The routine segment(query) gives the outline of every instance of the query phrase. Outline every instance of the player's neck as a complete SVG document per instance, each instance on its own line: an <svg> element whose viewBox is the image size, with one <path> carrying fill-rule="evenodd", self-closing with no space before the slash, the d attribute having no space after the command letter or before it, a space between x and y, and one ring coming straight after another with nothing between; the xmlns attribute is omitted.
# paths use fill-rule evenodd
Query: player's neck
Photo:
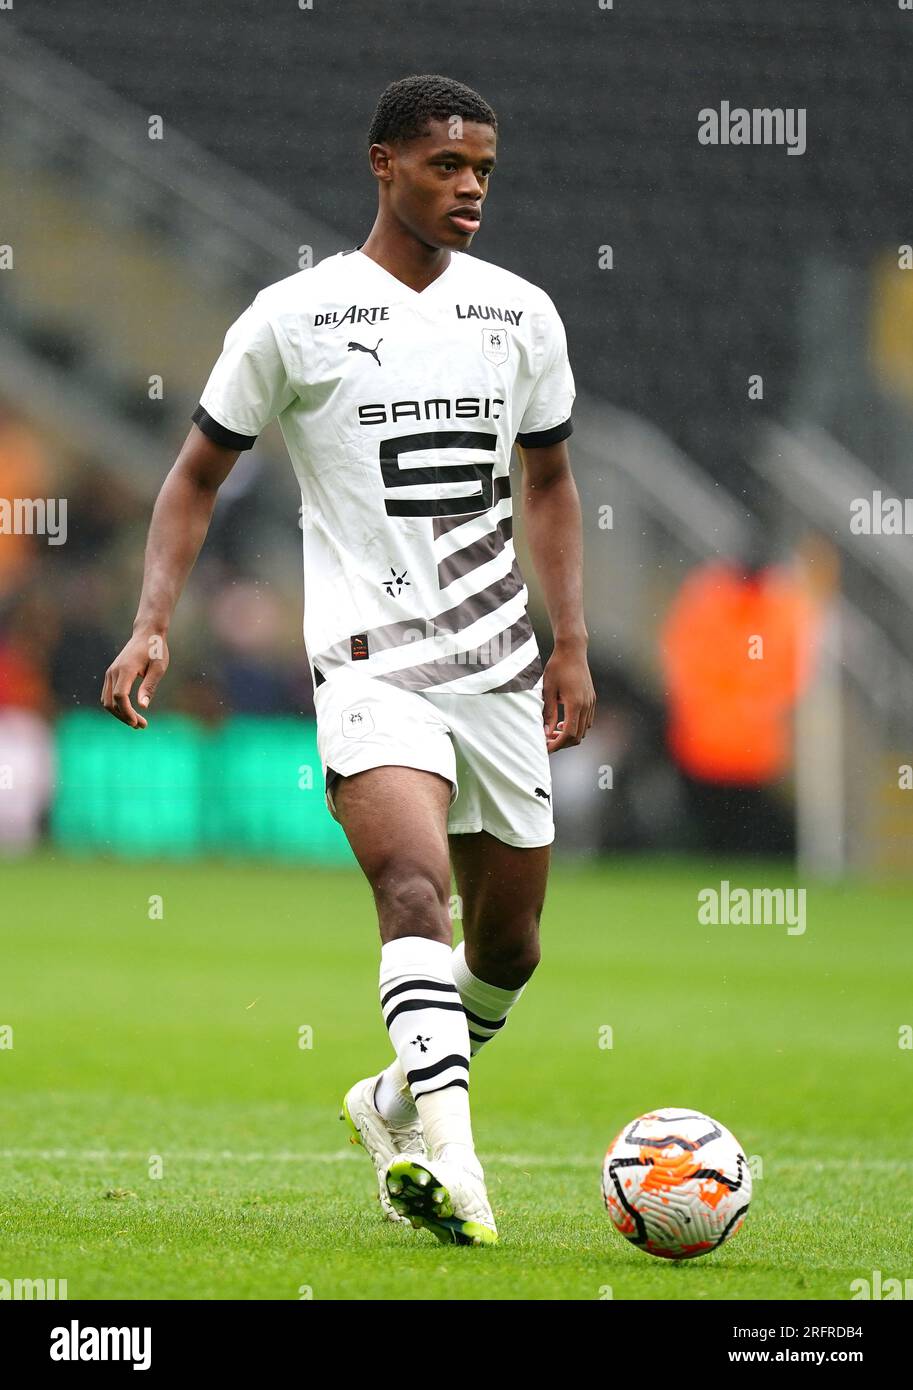
<svg viewBox="0 0 913 1390"><path fill-rule="evenodd" d="M432 248L422 243L399 225L390 223L378 217L369 235L360 248L361 252L416 292L421 292L446 271L451 259L449 248Z"/></svg>

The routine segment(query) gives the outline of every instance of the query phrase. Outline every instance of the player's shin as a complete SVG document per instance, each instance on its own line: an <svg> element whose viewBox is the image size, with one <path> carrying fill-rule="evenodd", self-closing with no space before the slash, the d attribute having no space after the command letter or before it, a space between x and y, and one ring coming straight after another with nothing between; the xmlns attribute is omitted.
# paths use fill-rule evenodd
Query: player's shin
<svg viewBox="0 0 913 1390"><path fill-rule="evenodd" d="M511 1008L517 1003L525 988L525 984L514 990L506 989L483 982L469 968L465 959L465 942L460 942L452 953L451 965L453 978L466 1012L471 1049L471 1056L475 1056L482 1047L496 1037L504 1026Z"/></svg>
<svg viewBox="0 0 913 1390"><path fill-rule="evenodd" d="M446 1146L456 1144L473 1149L468 1087L470 1044L466 1015L451 973L451 948L444 943L414 936L388 942L382 949L380 977L381 1006L390 1037L422 1121L426 1143L432 1155L438 1153Z"/></svg>

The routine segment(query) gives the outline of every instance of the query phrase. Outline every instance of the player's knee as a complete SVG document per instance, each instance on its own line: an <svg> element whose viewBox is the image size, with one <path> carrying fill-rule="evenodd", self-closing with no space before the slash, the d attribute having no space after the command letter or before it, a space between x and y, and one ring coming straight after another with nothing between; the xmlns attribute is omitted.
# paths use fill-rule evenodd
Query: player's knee
<svg viewBox="0 0 913 1390"><path fill-rule="evenodd" d="M541 953L538 938L526 939L514 952L509 961L509 967L517 983L513 987L518 988L521 983L526 983L532 976L541 961Z"/></svg>
<svg viewBox="0 0 913 1390"><path fill-rule="evenodd" d="M512 931L500 934L495 940L489 937L483 950L473 954L473 961L470 968L485 982L507 989L518 989L529 980L540 963L541 953L537 929L538 921L535 917L527 921L515 923Z"/></svg>
<svg viewBox="0 0 913 1390"><path fill-rule="evenodd" d="M373 884L373 889L381 930L385 940L411 935L419 935L450 943L452 936L452 925L449 914L449 883L444 883L424 866L398 861L391 864L378 874Z"/></svg>

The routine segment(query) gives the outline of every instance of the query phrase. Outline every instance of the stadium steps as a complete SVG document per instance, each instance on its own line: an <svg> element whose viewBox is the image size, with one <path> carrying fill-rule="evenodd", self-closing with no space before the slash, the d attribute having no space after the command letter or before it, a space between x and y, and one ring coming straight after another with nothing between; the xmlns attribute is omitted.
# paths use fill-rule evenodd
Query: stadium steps
<svg viewBox="0 0 913 1390"><path fill-rule="evenodd" d="M75 324L88 352L144 389L147 376L154 371L167 372L170 384L188 395L199 389L199 373L225 329L225 302L214 301L179 259L165 255L153 237L126 228L106 227L93 213L92 203L48 178L17 186L15 172L0 165L0 201L15 211L11 217L17 274L11 282L20 312L45 325ZM137 307L142 321L142 334L137 333Z"/></svg>

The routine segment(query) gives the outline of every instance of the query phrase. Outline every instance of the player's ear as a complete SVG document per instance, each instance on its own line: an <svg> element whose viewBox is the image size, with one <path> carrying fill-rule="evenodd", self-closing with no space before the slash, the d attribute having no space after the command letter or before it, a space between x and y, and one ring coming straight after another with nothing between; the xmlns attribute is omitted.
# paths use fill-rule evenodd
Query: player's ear
<svg viewBox="0 0 913 1390"><path fill-rule="evenodd" d="M369 150L369 159L373 173L379 178L389 182L391 175L391 158L392 152L387 144L373 144Z"/></svg>

